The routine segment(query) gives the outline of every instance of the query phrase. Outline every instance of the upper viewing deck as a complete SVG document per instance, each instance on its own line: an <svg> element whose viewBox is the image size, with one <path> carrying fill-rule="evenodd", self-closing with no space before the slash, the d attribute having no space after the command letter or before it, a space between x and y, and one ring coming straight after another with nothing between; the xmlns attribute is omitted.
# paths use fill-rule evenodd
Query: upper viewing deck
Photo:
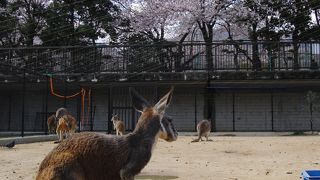
<svg viewBox="0 0 320 180"><path fill-rule="evenodd" d="M301 78L300 75L308 79L317 78L320 62L320 42L304 42L294 43L290 41L282 42L260 42L256 43L241 41L237 42L215 42L211 44L206 44L201 42L180 44L174 43L151 44L141 45L109 45L53 47L30 47L8 48L0 48L0 79L20 77L25 72L31 81L38 78L42 75L50 74L85 81L94 77L106 82L138 80L205 80L209 78L247 79L254 74L254 76L265 76L260 79L278 79L287 76Z"/></svg>

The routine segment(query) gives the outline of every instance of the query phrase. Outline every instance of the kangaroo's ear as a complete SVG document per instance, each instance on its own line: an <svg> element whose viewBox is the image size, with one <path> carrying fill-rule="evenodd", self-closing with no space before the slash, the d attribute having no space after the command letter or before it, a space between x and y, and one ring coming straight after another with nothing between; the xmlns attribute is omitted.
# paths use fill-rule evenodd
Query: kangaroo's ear
<svg viewBox="0 0 320 180"><path fill-rule="evenodd" d="M139 112L143 112L146 108L150 107L150 105L148 101L146 100L140 95L132 88L129 88L129 92L131 97L133 107Z"/></svg>
<svg viewBox="0 0 320 180"><path fill-rule="evenodd" d="M160 113L164 113L166 108L168 107L172 98L172 94L173 94L174 87L172 86L169 92L161 98L155 106L154 106L156 110Z"/></svg>

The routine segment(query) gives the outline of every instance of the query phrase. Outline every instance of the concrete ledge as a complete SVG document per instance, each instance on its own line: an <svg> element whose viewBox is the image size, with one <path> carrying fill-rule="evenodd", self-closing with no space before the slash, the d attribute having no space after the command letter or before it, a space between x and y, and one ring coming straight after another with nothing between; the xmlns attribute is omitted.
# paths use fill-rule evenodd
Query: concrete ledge
<svg viewBox="0 0 320 180"><path fill-rule="evenodd" d="M295 136L314 135L319 135L319 132L315 131L313 133L309 131L307 132L298 132L300 133L294 132L211 132L210 135L213 136ZM178 131L179 135L186 136L197 136L197 132L179 132Z"/></svg>
<svg viewBox="0 0 320 180"><path fill-rule="evenodd" d="M35 135L33 136L17 137L0 138L0 145L3 145L8 142L15 140L16 142L16 144L20 144L31 143L38 142L51 141L58 140L57 135Z"/></svg>
<svg viewBox="0 0 320 180"><path fill-rule="evenodd" d="M211 132L211 136L249 136L247 137L253 136L251 137L258 136L305 136L309 136L311 135L316 136L320 135L320 133L315 131L313 133L309 131L307 132L303 132L299 133L293 132ZM51 141L58 140L58 139L57 135L53 134L49 135L36 135L21 137L14 137L0 138L0 145L4 145L4 144L13 140L16 140L16 144L34 143L37 142ZM197 136L197 132L178 132L180 136ZM99 133L105 133L103 132L96 132Z"/></svg>

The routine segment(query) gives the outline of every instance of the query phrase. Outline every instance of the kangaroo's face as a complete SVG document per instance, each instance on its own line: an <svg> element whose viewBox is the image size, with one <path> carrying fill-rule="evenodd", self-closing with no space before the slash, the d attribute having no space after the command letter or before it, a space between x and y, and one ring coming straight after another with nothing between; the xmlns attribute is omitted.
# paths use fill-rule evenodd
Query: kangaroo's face
<svg viewBox="0 0 320 180"><path fill-rule="evenodd" d="M117 115L113 115L111 121L112 121L114 126L116 126L117 122L121 120L120 119Z"/></svg>
<svg viewBox="0 0 320 180"><path fill-rule="evenodd" d="M178 133L175 128L172 122L172 118L168 116L164 116L161 120L161 127L160 136L159 136L160 138L165 140L169 142L174 141L177 139L178 135Z"/></svg>
<svg viewBox="0 0 320 180"><path fill-rule="evenodd" d="M119 119L120 118L116 115L113 115L111 119L112 122L118 121Z"/></svg>
<svg viewBox="0 0 320 180"><path fill-rule="evenodd" d="M134 107L137 111L142 113L141 117L139 118L137 126L142 127L146 124L151 121L159 123L159 128L157 133L159 133L159 137L169 142L174 141L177 139L178 134L176 130L173 125L172 120L171 118L165 115L165 111L166 109L169 105L172 98L173 88L173 86L170 91L165 95L153 106L136 92L130 88L130 92L133 104Z"/></svg>

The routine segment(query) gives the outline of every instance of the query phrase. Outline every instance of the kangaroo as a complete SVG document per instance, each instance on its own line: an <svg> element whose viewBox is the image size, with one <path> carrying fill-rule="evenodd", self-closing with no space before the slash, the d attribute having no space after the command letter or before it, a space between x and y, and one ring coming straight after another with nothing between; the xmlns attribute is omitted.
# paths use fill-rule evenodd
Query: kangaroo
<svg viewBox="0 0 320 180"><path fill-rule="evenodd" d="M123 121L116 115L113 115L112 119L110 120L113 122L114 130L116 130L116 135L122 135L120 136L124 135L125 130L125 126Z"/></svg>
<svg viewBox="0 0 320 180"><path fill-rule="evenodd" d="M62 116L66 115L70 114L69 113L66 108L61 108L57 109L57 110L55 114L56 118L59 120Z"/></svg>
<svg viewBox="0 0 320 180"><path fill-rule="evenodd" d="M55 115L54 114L52 115L50 117L49 116L47 120L48 132L51 133L55 133L57 125L57 120Z"/></svg>
<svg viewBox="0 0 320 180"><path fill-rule="evenodd" d="M67 137L66 138L75 133L75 132L77 128L77 123L74 117L69 114L63 116L59 119L58 124L56 130L56 132L59 138L59 142L61 142L63 140L63 136Z"/></svg>
<svg viewBox="0 0 320 180"><path fill-rule="evenodd" d="M47 121L48 131L49 133L53 133L55 132L57 128L57 124L60 118L65 115L67 115L70 113L66 110L68 109L63 108L59 108L59 110L58 108L55 114L54 114L49 117L48 117Z"/></svg>
<svg viewBox="0 0 320 180"><path fill-rule="evenodd" d="M69 132L69 126L70 126L68 121L65 118L61 117L58 121L56 132L58 136L59 140L58 142L60 142L65 138L63 138L64 136L67 137Z"/></svg>
<svg viewBox="0 0 320 180"><path fill-rule="evenodd" d="M64 118L68 123L68 134L72 134L71 135L75 133L77 129L78 128L76 119L72 116L72 115L68 114L61 117Z"/></svg>
<svg viewBox="0 0 320 180"><path fill-rule="evenodd" d="M133 132L122 136L108 135L100 133L89 132L79 133L63 141L50 152L41 163L36 178L38 180L48 180L52 179L59 180L92 180L134 180L134 177L146 166L150 159L152 154L152 150L158 138L159 137L169 142L175 141L178 135L173 125L172 120L166 117L165 112L172 98L173 88L153 106L134 90L130 88L130 93L133 106L136 110L142 113Z"/></svg>
<svg viewBox="0 0 320 180"><path fill-rule="evenodd" d="M212 141L208 139L210 134L211 128L211 122L207 120L203 120L201 121L197 124L197 127L198 139L193 140L192 142L196 142L203 141L202 138L202 136L205 136L206 137L206 141Z"/></svg>

